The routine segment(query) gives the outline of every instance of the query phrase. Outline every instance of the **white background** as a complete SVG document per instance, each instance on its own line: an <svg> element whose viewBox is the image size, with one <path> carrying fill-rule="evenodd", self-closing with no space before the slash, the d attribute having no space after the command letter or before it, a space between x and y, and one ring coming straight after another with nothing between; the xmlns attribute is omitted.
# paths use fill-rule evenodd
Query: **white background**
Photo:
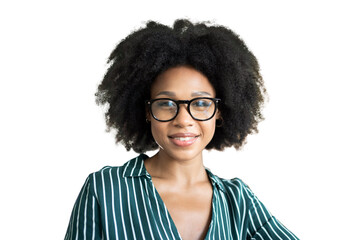
<svg viewBox="0 0 360 240"><path fill-rule="evenodd" d="M103 110L95 104L94 94L107 68L106 59L117 43L132 31L142 26L150 19L171 25L175 19L187 17L194 21L211 20L231 28L241 36L258 59L270 98L264 110L266 120L259 125L259 133L248 138L248 143L241 152L230 149L223 152L212 151L204 154L205 164L216 174L224 178L239 177L248 184L259 198L278 219L301 239L355 239L358 235L360 210L359 182L359 108L359 58L360 54L359 9L353 1L248 1L181 1L112 2L108 1L5 1L0 4L1 43L0 48L0 122L0 154L1 162L0 185L0 231L1 239L63 239L74 202L88 174L106 165L120 165L138 154L115 145L113 133L106 133Z"/></svg>

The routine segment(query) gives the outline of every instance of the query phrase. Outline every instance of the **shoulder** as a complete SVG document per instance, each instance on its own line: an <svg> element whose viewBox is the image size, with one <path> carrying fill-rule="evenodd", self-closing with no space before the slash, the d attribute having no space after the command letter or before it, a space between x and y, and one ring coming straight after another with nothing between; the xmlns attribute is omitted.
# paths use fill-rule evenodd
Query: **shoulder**
<svg viewBox="0 0 360 240"><path fill-rule="evenodd" d="M229 197L239 203L240 202L245 202L247 206L247 202L252 202L255 197L255 195L247 184L239 178L226 179L224 178L219 177L209 172L210 173L209 175L212 182L223 192Z"/></svg>
<svg viewBox="0 0 360 240"><path fill-rule="evenodd" d="M138 176L146 173L143 162L148 156L144 154L140 154L140 155L128 161L121 166L106 166L97 171L90 174L89 177L92 178L107 178L115 176L119 178L123 178L127 177Z"/></svg>
<svg viewBox="0 0 360 240"><path fill-rule="evenodd" d="M121 185L125 182L127 178L136 177L143 175L148 175L144 167L143 160L149 157L144 154L140 154L140 155L128 161L121 166L106 166L97 171L90 174L86 180L91 189L97 197L103 193L115 188L117 186Z"/></svg>
<svg viewBox="0 0 360 240"><path fill-rule="evenodd" d="M239 178L235 178L229 179L219 178L220 180L223 184L225 189L230 191L232 191L230 190L237 191L248 194L253 195L253 194L250 188L244 181Z"/></svg>
<svg viewBox="0 0 360 240"><path fill-rule="evenodd" d="M257 198L248 185L238 178L228 179L220 178L215 175L211 176L212 181L216 183L222 191L218 191L224 193L223 195L227 201L236 211L233 211L233 215L235 219L241 219L237 223L243 222L244 226L247 230L247 235L251 237L260 236L261 239L299 239L294 235L285 227L272 215L261 201Z"/></svg>

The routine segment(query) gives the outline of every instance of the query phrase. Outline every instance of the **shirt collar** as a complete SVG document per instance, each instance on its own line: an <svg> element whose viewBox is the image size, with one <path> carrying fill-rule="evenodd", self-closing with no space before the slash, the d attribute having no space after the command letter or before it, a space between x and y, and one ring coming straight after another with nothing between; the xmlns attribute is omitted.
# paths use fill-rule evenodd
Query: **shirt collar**
<svg viewBox="0 0 360 240"><path fill-rule="evenodd" d="M123 165L123 177L138 177L143 176L147 177L151 179L151 178L150 174L146 171L144 164L144 160L148 158L150 158L145 154L141 154L137 157L132 159Z"/></svg>
<svg viewBox="0 0 360 240"><path fill-rule="evenodd" d="M150 157L145 154L141 153L138 157L132 159L123 165L124 170L123 171L123 177L139 177L144 176L150 179L152 179L150 175L147 171L144 165L144 160L145 160ZM212 173L209 168L205 168L213 186L219 189L224 192L225 192L225 190L222 182L220 178Z"/></svg>
<svg viewBox="0 0 360 240"><path fill-rule="evenodd" d="M219 177L213 174L210 170L211 169L205 168L207 172L213 186L214 187L216 187L222 191L225 192L225 189L223 183Z"/></svg>

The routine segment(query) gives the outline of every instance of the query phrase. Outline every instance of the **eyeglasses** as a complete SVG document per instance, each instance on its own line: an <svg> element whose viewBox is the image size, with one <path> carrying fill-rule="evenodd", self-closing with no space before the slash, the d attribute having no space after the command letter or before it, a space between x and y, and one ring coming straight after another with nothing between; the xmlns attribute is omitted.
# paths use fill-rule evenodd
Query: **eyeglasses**
<svg viewBox="0 0 360 240"><path fill-rule="evenodd" d="M180 104L187 104L187 110L191 117L195 120L201 121L205 121L210 119L214 116L220 100L219 98L198 97L200 98L196 98L189 100L175 100L168 98L161 98L149 100L146 101L146 104L149 105L150 112L153 118L161 122L167 122L175 119L178 114L179 110Z"/></svg>

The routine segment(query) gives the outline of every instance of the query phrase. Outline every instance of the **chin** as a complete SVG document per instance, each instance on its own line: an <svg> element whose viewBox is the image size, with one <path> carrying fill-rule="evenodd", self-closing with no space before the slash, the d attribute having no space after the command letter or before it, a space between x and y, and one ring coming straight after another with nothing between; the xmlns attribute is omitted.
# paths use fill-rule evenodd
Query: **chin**
<svg viewBox="0 0 360 240"><path fill-rule="evenodd" d="M198 151L196 151L193 149L179 149L173 150L175 149L168 150L164 150L163 148L159 151L162 151L162 154L164 154L176 160L181 161L189 161L194 159L197 158L202 155L202 150Z"/></svg>

